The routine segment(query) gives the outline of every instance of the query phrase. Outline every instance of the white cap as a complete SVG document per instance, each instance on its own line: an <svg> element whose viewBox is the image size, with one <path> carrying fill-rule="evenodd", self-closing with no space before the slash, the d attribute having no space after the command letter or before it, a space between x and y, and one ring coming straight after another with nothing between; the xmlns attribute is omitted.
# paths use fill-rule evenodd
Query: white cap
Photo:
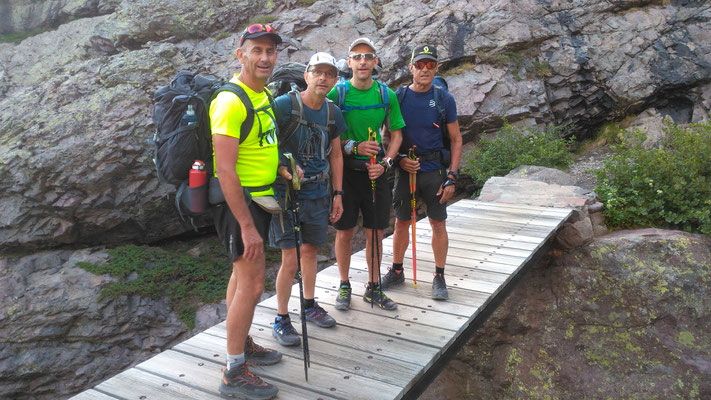
<svg viewBox="0 0 711 400"><path fill-rule="evenodd" d="M328 65L333 67L337 69L336 63L336 59L328 53L322 52L318 52L311 57L307 67L318 65Z"/></svg>
<svg viewBox="0 0 711 400"><path fill-rule="evenodd" d="M354 47L360 44L365 44L372 48L373 52L377 54L377 49L373 42L369 39L365 37L361 37L352 42L350 46L349 47L349 53L351 52Z"/></svg>

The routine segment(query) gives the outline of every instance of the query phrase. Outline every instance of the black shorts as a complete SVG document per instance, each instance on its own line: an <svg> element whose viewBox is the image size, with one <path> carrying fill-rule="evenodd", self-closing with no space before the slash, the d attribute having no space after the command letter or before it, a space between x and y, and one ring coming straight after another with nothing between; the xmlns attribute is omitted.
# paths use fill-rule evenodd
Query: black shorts
<svg viewBox="0 0 711 400"><path fill-rule="evenodd" d="M444 168L438 170L422 173L417 173L416 188L416 198L422 199L426 205L427 212L427 216L434 220L446 220L447 216L446 207L446 203L440 204L441 195L437 196L440 187L446 179L446 172ZM411 197L409 183L409 174L399 168L396 172L395 184L393 192L393 206L396 218L400 220L407 220L411 219Z"/></svg>
<svg viewBox="0 0 711 400"><path fill-rule="evenodd" d="M372 191L371 182L366 171L356 171L344 168L343 175L343 188L344 194L342 200L344 210L342 216L333 226L338 230L345 230L350 229L356 226L359 214L362 213L363 221L363 227L371 229L384 229L388 227L390 223L390 213L392 197L386 174L381 175L376 181L376 203L374 206Z"/></svg>
<svg viewBox="0 0 711 400"><path fill-rule="evenodd" d="M244 253L244 246L241 237L241 228L226 202L213 207L213 216L215 228L219 238L227 252L231 263L232 263ZM254 203L250 201L248 207L252 216L256 228L263 240L265 248L268 241L268 235L271 218L271 214L265 211Z"/></svg>

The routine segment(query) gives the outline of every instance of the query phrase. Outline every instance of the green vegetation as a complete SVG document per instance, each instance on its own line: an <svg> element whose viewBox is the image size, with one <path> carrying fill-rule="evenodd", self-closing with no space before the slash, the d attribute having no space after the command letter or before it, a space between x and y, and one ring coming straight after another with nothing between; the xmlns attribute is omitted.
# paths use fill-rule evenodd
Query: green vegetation
<svg viewBox="0 0 711 400"><path fill-rule="evenodd" d="M215 41L219 41L227 38L231 36L233 34L230 32L221 32L215 35Z"/></svg>
<svg viewBox="0 0 711 400"><path fill-rule="evenodd" d="M306 7L313 5L317 0L297 0L297 3L299 6Z"/></svg>
<svg viewBox="0 0 711 400"><path fill-rule="evenodd" d="M217 239L207 241L207 250L197 257L189 255L179 243L170 245L165 248L129 245L107 250L108 254L112 256L111 260L101 265L78 263L79 267L95 274L109 274L120 279L100 290L99 300L106 298L116 298L126 295L137 295L154 299L169 298L173 309L177 311L181 320L192 330L195 326L195 312L201 304L219 302L224 298L227 284L231 273L231 268L223 248ZM267 263L280 259L279 250L267 249ZM268 278L264 290L274 290L273 278Z"/></svg>
<svg viewBox="0 0 711 400"><path fill-rule="evenodd" d="M551 127L544 130L530 127L522 128L505 123L503 127L497 132L495 138L488 140L482 139L479 144L463 156L462 171L472 177L475 184L481 187L491 176L501 176L505 175L514 168L523 165L534 165L555 168L565 168L573 162L574 158L570 150L574 138L564 138L567 129L559 127Z"/></svg>
<svg viewBox="0 0 711 400"><path fill-rule="evenodd" d="M0 35L0 43L18 43L29 37L34 36L47 30L45 29L37 29L39 30L34 30L26 32L19 32L3 34Z"/></svg>
<svg viewBox="0 0 711 400"><path fill-rule="evenodd" d="M256 23L259 24L269 24L277 20L278 18L277 16L264 14L265 15L259 15L254 17L249 21L248 25L251 25Z"/></svg>
<svg viewBox="0 0 711 400"><path fill-rule="evenodd" d="M659 227L680 229L685 231L705 234L711 236L711 155L711 123L693 124L687 127L680 127L668 122L665 126L665 136L657 146L645 146L646 135L638 131L622 133L620 143L612 146L615 153L606 160L604 167L597 172L599 186L595 189L605 205L606 224L613 227Z"/></svg>

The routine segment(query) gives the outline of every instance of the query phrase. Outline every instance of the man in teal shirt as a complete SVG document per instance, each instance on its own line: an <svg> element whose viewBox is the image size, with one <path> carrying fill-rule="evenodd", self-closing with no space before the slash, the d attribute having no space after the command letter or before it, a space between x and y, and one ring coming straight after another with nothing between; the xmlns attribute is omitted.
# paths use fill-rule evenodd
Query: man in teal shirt
<svg viewBox="0 0 711 400"><path fill-rule="evenodd" d="M363 298L367 302L388 310L397 309L397 304L385 295L379 285L379 269L382 256L382 241L385 227L389 224L391 194L385 173L391 166L402 141L401 129L405 126L395 94L391 89L373 79L372 75L378 60L374 43L369 38L358 38L349 47L348 65L353 70L353 77L348 81L339 83L328 95L342 110L348 129L341 137L344 157L343 192L335 195L342 195L344 214L334 225L337 231L335 249L341 282L335 308L346 311L350 306L351 286L348 277L351 253L351 244L360 211L366 236L366 255L369 273L368 285ZM391 133L389 146L387 152L383 151L380 131L384 123ZM375 140L369 140L369 130L375 132ZM369 164L371 156L377 156L377 163ZM373 196L372 181L376 182Z"/></svg>

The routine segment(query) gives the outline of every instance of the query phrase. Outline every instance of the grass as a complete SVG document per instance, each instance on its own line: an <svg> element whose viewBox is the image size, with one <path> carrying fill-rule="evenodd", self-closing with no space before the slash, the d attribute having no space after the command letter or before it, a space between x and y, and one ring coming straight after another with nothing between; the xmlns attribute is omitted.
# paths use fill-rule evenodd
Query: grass
<svg viewBox="0 0 711 400"><path fill-rule="evenodd" d="M264 15L255 16L249 21L248 25L257 24L269 24L277 20L278 18L277 16L264 14Z"/></svg>
<svg viewBox="0 0 711 400"><path fill-rule="evenodd" d="M187 253L188 247L184 242L174 242L161 248L148 246L128 245L107 250L112 260L100 265L79 262L77 266L96 274L109 274L120 279L108 285L100 291L99 300L130 295L137 295L154 299L169 298L172 307L189 329L195 328L195 312L202 304L217 303L223 299L231 272L231 267L224 250L217 237L206 241L207 247L197 258ZM280 261L280 252L275 249L267 248L267 264ZM265 290L274 290L273 278L269 277L265 283Z"/></svg>

